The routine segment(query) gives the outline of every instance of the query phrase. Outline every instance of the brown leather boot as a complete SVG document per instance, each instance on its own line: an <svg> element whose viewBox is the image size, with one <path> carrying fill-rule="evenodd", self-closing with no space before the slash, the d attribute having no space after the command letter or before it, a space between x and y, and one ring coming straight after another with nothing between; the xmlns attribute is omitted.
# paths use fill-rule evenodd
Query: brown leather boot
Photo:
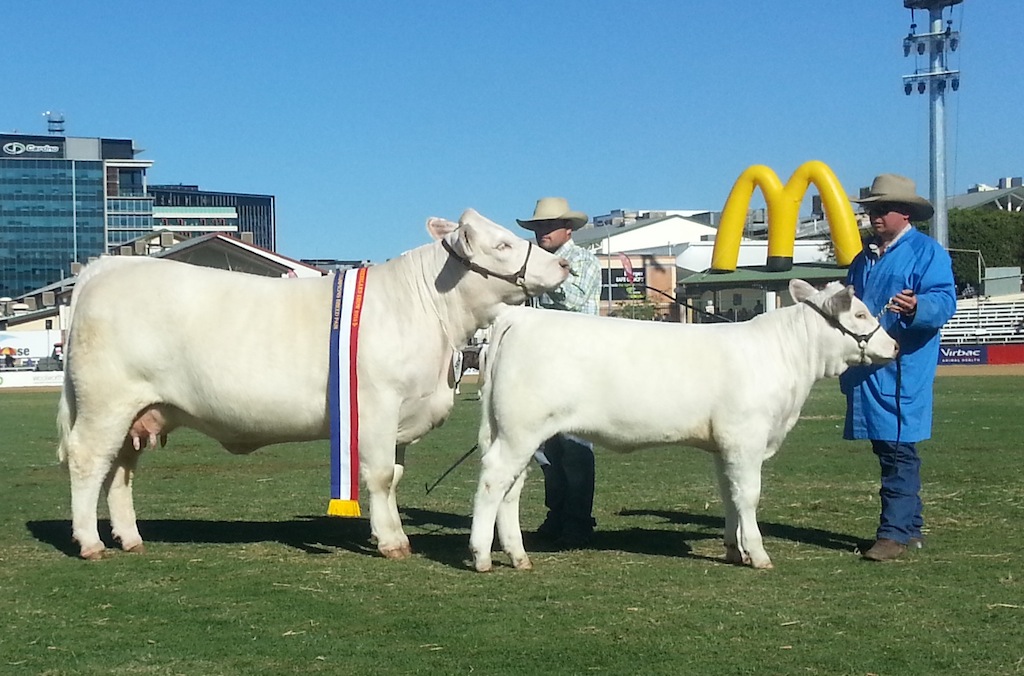
<svg viewBox="0 0 1024 676"><path fill-rule="evenodd" d="M863 553L863 558L874 561L884 561L893 560L902 556L907 550L907 546L896 541L886 538L879 538L868 550Z"/></svg>

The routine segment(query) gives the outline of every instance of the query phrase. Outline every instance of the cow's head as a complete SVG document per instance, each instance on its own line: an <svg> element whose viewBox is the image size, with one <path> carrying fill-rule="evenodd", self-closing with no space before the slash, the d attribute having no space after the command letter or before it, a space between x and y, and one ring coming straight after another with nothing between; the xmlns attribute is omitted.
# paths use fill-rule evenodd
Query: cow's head
<svg viewBox="0 0 1024 676"><path fill-rule="evenodd" d="M842 344L841 356L846 365L884 364L895 359L898 353L898 343L881 327L877 318L871 314L866 305L854 295L854 288L833 281L820 291L805 281L794 278L789 285L790 294L796 302L805 304L812 308L841 336Z"/></svg>
<svg viewBox="0 0 1024 676"><path fill-rule="evenodd" d="M519 294L513 293L507 296L511 300L520 295L516 302L522 302L528 296L535 296L557 288L568 277L568 262L553 255L516 236L506 229L484 217L472 209L466 209L457 224L442 218L432 217L427 220L427 229L431 236L440 241L454 263L467 272L508 285L510 291L519 290Z"/></svg>

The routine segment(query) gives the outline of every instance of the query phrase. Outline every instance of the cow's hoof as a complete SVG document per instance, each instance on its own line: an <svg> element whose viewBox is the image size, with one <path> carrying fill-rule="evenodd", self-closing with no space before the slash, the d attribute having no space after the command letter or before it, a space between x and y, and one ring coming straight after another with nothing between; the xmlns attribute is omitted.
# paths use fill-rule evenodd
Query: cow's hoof
<svg viewBox="0 0 1024 676"><path fill-rule="evenodd" d="M754 569L765 570L772 569L773 565L769 558L764 560L752 561L751 560L750 564Z"/></svg>
<svg viewBox="0 0 1024 676"><path fill-rule="evenodd" d="M411 546L407 543L398 547L382 548L378 549L385 558L393 560L399 560L409 558L412 554Z"/></svg>
<svg viewBox="0 0 1024 676"><path fill-rule="evenodd" d="M145 553L145 549L142 538L137 533L129 539L125 539L115 534L115 538L121 549L125 552L142 554Z"/></svg>
<svg viewBox="0 0 1024 676"><path fill-rule="evenodd" d="M725 560L727 563L740 565L749 563L749 561L742 551L735 545L725 545Z"/></svg>
<svg viewBox="0 0 1024 676"><path fill-rule="evenodd" d="M524 571L533 569L532 563L529 558L525 556L519 560L513 559L513 565L516 570Z"/></svg>
<svg viewBox="0 0 1024 676"><path fill-rule="evenodd" d="M487 573L492 571L492 565L491 561L487 560L487 561L474 561L474 567L477 572L483 573Z"/></svg>
<svg viewBox="0 0 1024 676"><path fill-rule="evenodd" d="M103 559L105 548L101 545L97 548L91 548L87 549L83 548L80 552L80 558L90 561L98 561Z"/></svg>

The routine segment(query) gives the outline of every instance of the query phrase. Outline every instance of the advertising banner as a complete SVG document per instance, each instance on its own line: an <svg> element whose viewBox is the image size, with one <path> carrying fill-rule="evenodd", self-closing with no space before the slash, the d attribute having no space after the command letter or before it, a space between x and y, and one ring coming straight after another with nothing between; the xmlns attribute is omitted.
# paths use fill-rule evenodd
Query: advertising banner
<svg viewBox="0 0 1024 676"><path fill-rule="evenodd" d="M16 388L23 387L58 387L62 386L64 379L64 372L60 371L46 372L20 371L8 371L0 370L0 389Z"/></svg>
<svg viewBox="0 0 1024 676"><path fill-rule="evenodd" d="M638 300L646 297L646 278L644 266L633 267L631 278L627 271L622 268L602 268L601 272L602 278L601 284L602 288L601 299L606 301L609 297L609 277L611 281L611 300Z"/></svg>
<svg viewBox="0 0 1024 676"><path fill-rule="evenodd" d="M60 342L60 331L53 330L51 331L0 331L0 356L11 355L15 360L28 359L34 360L51 356L55 342Z"/></svg>
<svg viewBox="0 0 1024 676"><path fill-rule="evenodd" d="M64 137L43 136L6 135L0 134L0 158L37 159L59 159L64 157Z"/></svg>
<svg viewBox="0 0 1024 676"><path fill-rule="evenodd" d="M944 345L940 346L939 359L939 365L976 365L988 363L988 346L982 345L964 345L948 346Z"/></svg>

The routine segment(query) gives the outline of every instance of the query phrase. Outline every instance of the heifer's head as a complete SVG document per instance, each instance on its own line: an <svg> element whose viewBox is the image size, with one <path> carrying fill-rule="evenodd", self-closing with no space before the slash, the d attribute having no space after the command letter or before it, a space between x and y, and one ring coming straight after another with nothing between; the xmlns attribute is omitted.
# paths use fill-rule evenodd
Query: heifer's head
<svg viewBox="0 0 1024 676"><path fill-rule="evenodd" d="M553 255L516 236L506 229L484 217L471 208L462 213L458 224L434 216L427 220L427 230L434 238L439 240L450 257L465 274L475 274L487 279L493 279L508 287L501 294L507 303L521 303L529 296L535 296L552 290L561 285L568 275L568 262Z"/></svg>
<svg viewBox="0 0 1024 676"><path fill-rule="evenodd" d="M872 315L865 304L854 295L854 288L833 281L820 292L804 280L795 279L790 282L789 288L791 295L796 302L805 304L814 309L841 337L841 357L845 365L883 364L895 359L898 353L898 344L880 325L878 319Z"/></svg>

